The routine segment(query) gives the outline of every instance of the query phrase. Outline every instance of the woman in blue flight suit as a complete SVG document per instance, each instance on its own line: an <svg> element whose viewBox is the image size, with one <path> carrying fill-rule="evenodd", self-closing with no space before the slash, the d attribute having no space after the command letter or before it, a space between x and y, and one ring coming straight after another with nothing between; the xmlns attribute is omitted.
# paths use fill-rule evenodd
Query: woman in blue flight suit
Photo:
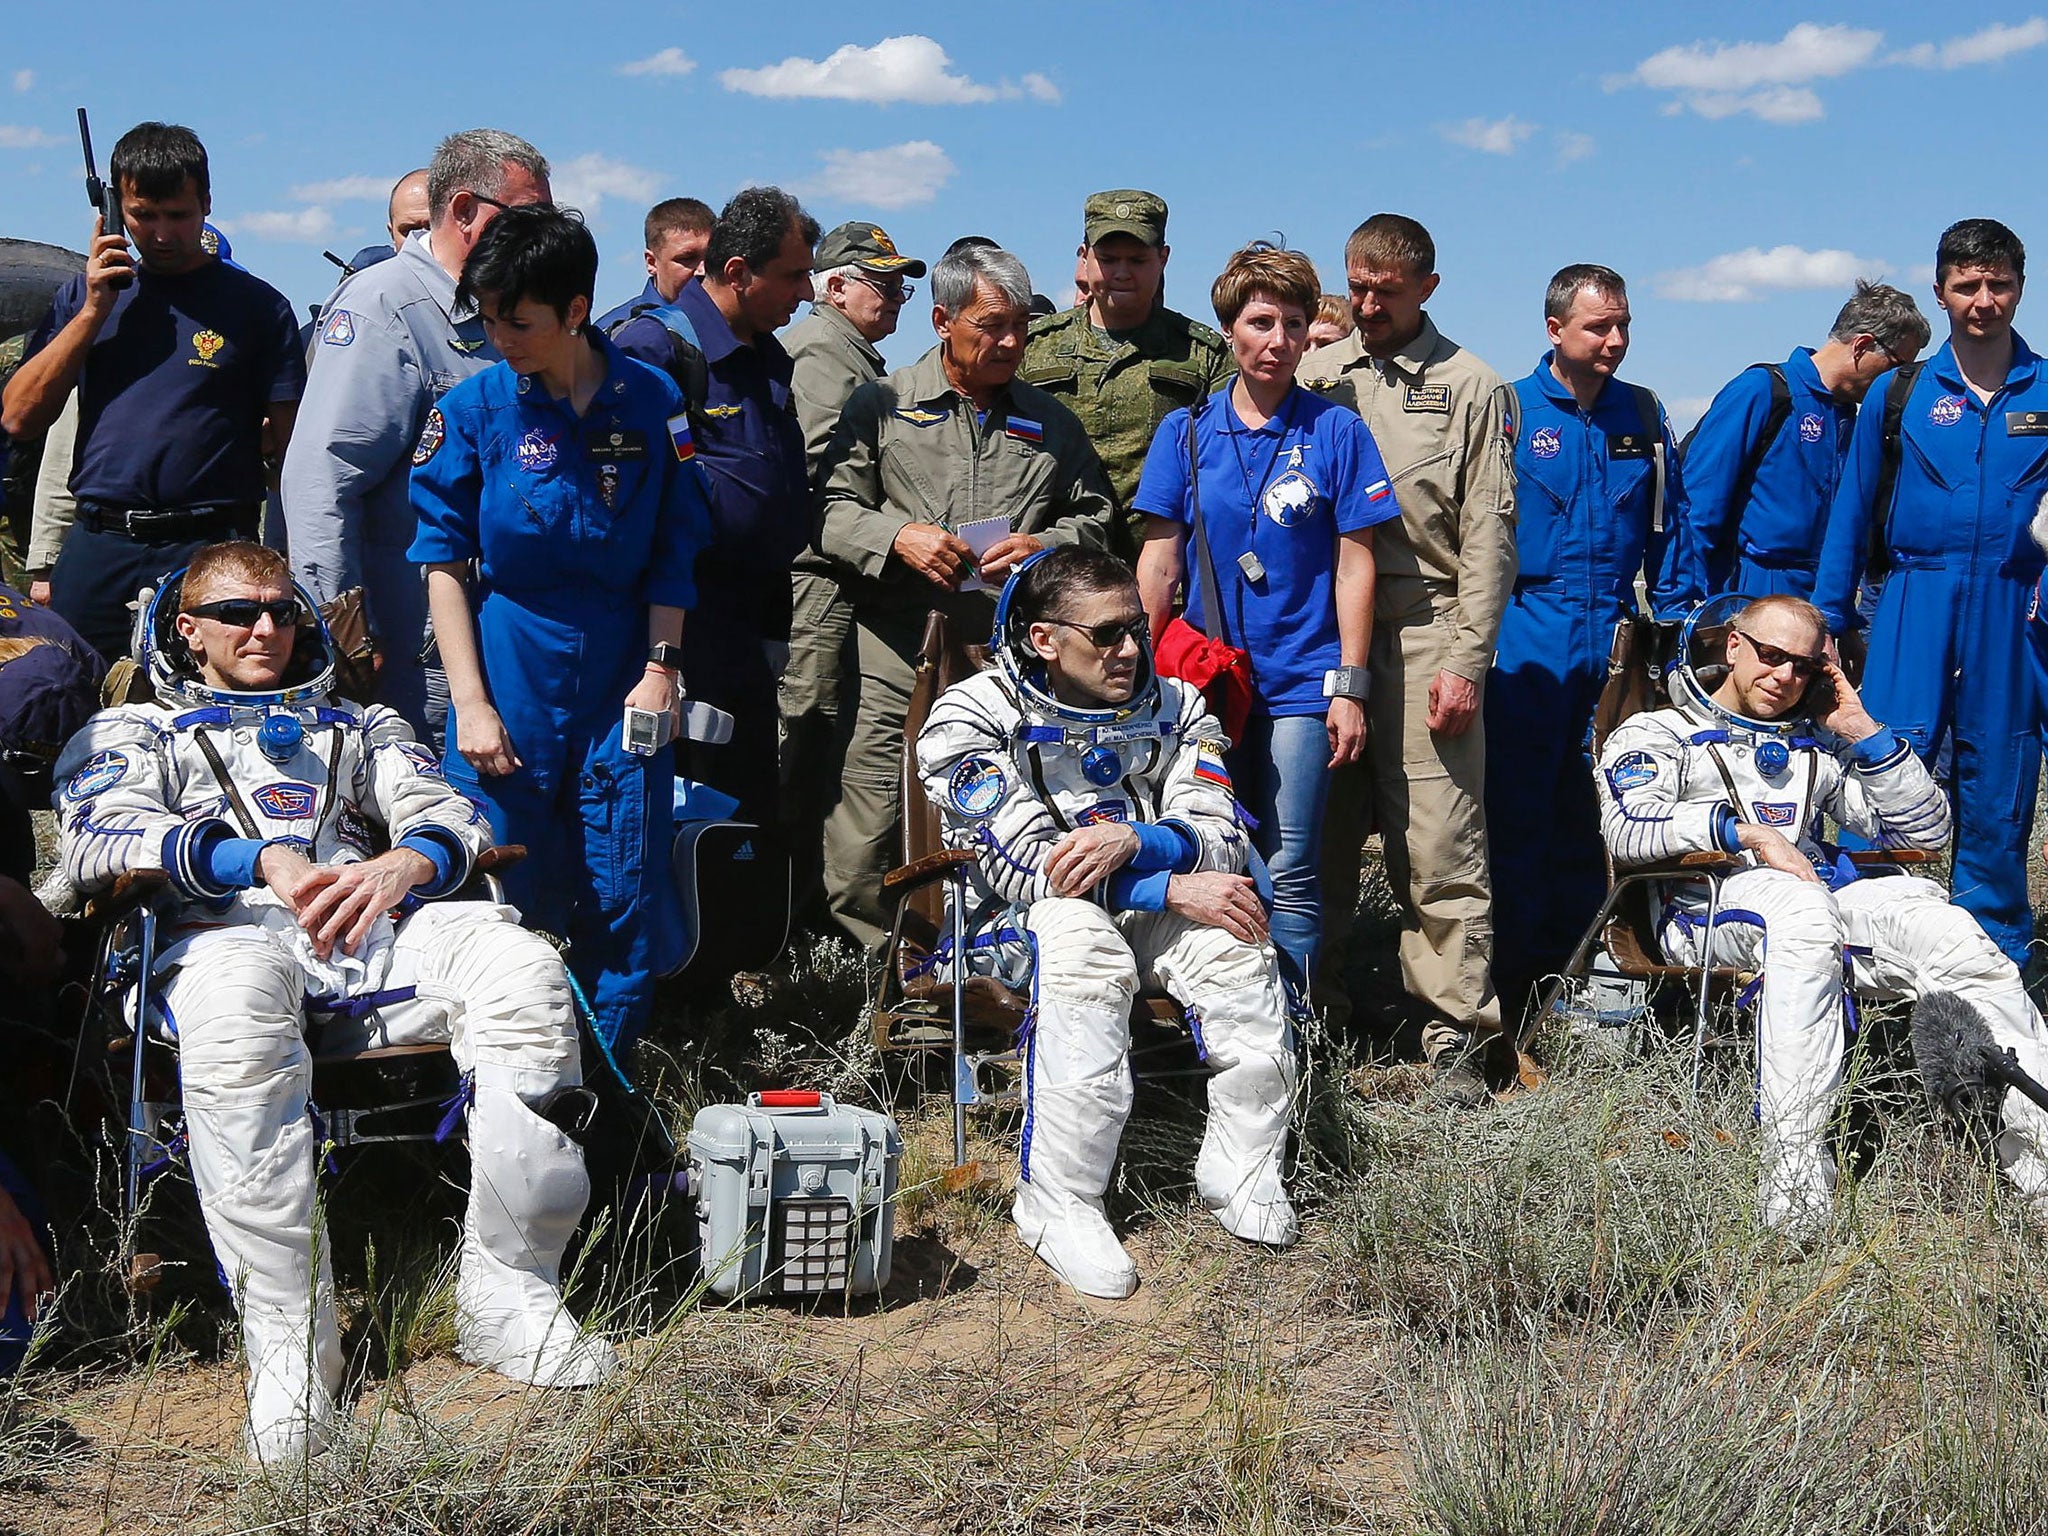
<svg viewBox="0 0 2048 1536"><path fill-rule="evenodd" d="M501 211L467 257L457 301L476 304L504 361L452 389L429 415L413 458L411 499L420 524L409 555L425 567L430 610L449 680L453 720L444 765L448 778L484 806L501 841L527 845L530 857L508 873L507 896L531 924L569 940L569 963L591 998L599 1036L609 1045L631 1040L643 1026L653 981L680 956L680 913L670 873L674 764L667 748L648 758L624 751L620 727L625 706L675 715L684 611L695 603L693 564L710 528L680 392L661 372L624 356L589 322L597 247L577 217L545 207Z"/></svg>

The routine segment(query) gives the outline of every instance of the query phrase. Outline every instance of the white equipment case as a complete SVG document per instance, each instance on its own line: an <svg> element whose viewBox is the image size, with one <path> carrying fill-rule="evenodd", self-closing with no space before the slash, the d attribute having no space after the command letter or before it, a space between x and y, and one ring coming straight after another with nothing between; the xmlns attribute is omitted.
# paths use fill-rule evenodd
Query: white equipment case
<svg viewBox="0 0 2048 1536"><path fill-rule="evenodd" d="M894 1204L901 1140L895 1122L885 1114L837 1104L829 1094L778 1090L750 1095L745 1105L710 1105L696 1113L688 1138L691 1189L698 1203L701 1271L712 1291L725 1298L875 1294L887 1281L891 1264Z"/></svg>

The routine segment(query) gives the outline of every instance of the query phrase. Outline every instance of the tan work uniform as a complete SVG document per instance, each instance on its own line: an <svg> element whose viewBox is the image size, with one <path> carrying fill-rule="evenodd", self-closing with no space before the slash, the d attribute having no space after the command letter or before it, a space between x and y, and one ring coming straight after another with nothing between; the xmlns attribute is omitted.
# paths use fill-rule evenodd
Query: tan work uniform
<svg viewBox="0 0 2048 1536"><path fill-rule="evenodd" d="M946 379L937 347L911 366L856 389L845 406L823 468L818 547L841 566L842 584L853 606L858 668L847 704L853 715L837 799L826 821L824 854L827 903L834 916L859 942L879 947L888 931L879 880L896 862L902 732L926 615L937 605L959 617L968 636L986 638L992 625L994 593L950 593L906 566L893 552L894 538L910 522L951 528L997 516L1046 543L1109 547L1116 508L1096 454L1075 416L1048 394L1018 380L1003 391L984 421Z"/></svg>
<svg viewBox="0 0 2048 1536"><path fill-rule="evenodd" d="M1302 385L1345 400L1361 412L1390 471L1403 517L1381 529L1374 547L1378 566L1366 753L1359 763L1333 773L1325 822L1321 877L1325 912L1341 915L1326 931L1316 994L1339 1021L1350 1011L1340 981L1357 894L1362 844L1373 823L1382 832L1388 879L1405 910L1400 952L1405 989L1439 1015L1423 1028L1424 1055L1432 1058L1463 1030L1498 1031L1501 1009L1491 979L1492 917L1484 807L1484 736L1481 716L1459 737L1431 732L1427 722L1430 686L1442 670L1483 686L1517 568L1513 463L1514 395L1490 367L1440 334L1425 315L1421 332L1390 361L1369 359L1355 334L1306 356L1297 378Z"/></svg>
<svg viewBox="0 0 2048 1536"><path fill-rule="evenodd" d="M1097 453L1122 512L1115 551L1132 560L1142 542L1143 516L1128 510L1157 427L1171 411L1191 406L1208 396L1235 372L1231 351L1219 332L1157 304L1151 316L1134 330L1111 333L1096 328L1085 305L1033 321L1019 378L1050 392L1078 417Z"/></svg>
<svg viewBox="0 0 2048 1536"><path fill-rule="evenodd" d="M792 568L792 616L788 662L778 685L783 810L794 850L816 849L818 828L833 798L839 769L836 736L846 657L852 634L852 610L841 588L835 564L812 549L797 556ZM807 471L815 492L827 448L846 402L858 386L881 377L886 368L881 354L838 309L821 302L781 339L793 362L792 392L804 440ZM807 886L816 875L813 863L801 878Z"/></svg>

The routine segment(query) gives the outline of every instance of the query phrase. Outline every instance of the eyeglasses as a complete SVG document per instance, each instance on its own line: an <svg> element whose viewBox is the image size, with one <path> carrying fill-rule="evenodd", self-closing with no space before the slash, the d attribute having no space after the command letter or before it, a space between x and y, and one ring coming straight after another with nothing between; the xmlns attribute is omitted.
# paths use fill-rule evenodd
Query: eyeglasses
<svg viewBox="0 0 2048 1536"><path fill-rule="evenodd" d="M903 279L886 283L871 275L858 271L853 274L855 280L868 286L886 301L901 303L916 295L916 285Z"/></svg>
<svg viewBox="0 0 2048 1536"><path fill-rule="evenodd" d="M556 206L552 201L544 200L526 204L515 205L470 189L466 189L479 202L492 207L502 212L509 211L515 207L524 207L537 208L547 211L554 211Z"/></svg>
<svg viewBox="0 0 2048 1536"><path fill-rule="evenodd" d="M1825 658L1794 653L1762 642L1740 629L1732 631L1748 643L1761 664L1767 668L1774 669L1789 665L1793 670L1795 677L1810 678L1825 666Z"/></svg>
<svg viewBox="0 0 2048 1536"><path fill-rule="evenodd" d="M1119 649L1126 638L1135 640L1142 646L1149 634L1148 620L1141 616L1131 620L1107 621L1092 627L1053 618L1047 622L1074 630L1084 635L1095 649L1106 653Z"/></svg>
<svg viewBox="0 0 2048 1536"><path fill-rule="evenodd" d="M183 611L195 617L210 619L235 628L253 629L261 616L267 615L278 628L296 627L302 620L303 610L295 597L273 600L229 599L194 606Z"/></svg>

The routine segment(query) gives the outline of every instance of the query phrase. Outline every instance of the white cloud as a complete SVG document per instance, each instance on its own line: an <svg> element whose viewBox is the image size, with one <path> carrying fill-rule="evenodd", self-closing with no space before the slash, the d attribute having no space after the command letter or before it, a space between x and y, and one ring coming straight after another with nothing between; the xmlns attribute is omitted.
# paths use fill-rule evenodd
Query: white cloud
<svg viewBox="0 0 2048 1536"><path fill-rule="evenodd" d="M955 165L940 147L930 141L918 140L875 150L826 150L820 172L796 188L802 195L862 208L897 209L931 202L955 173Z"/></svg>
<svg viewBox="0 0 2048 1536"><path fill-rule="evenodd" d="M2035 17L2016 24L1994 24L1975 33L1950 39L1940 44L1922 43L1893 55L1889 61L1918 67L1950 69L1997 62L2048 43L2048 18Z"/></svg>
<svg viewBox="0 0 2048 1536"><path fill-rule="evenodd" d="M372 175L348 175L335 178L292 186L289 195L295 200L307 203L325 203L343 201L363 201L388 202L390 193L398 178Z"/></svg>
<svg viewBox="0 0 2048 1536"><path fill-rule="evenodd" d="M232 220L216 220L220 227L235 236L250 236L292 243L323 244L334 234L336 226L332 214L321 205L290 211L259 211L239 215Z"/></svg>
<svg viewBox="0 0 2048 1536"><path fill-rule="evenodd" d="M29 148L53 146L61 141L39 128L0 124L0 149Z"/></svg>
<svg viewBox="0 0 2048 1536"><path fill-rule="evenodd" d="M774 98L812 98L858 101L876 105L902 102L932 105L963 105L1024 98L1050 103L1060 100L1058 88L1044 74L1026 74L1022 86L1006 81L990 86L953 71L948 53L930 37L913 34L887 38L872 47L844 45L822 61L796 56L756 69L731 69L721 72L720 83L729 91Z"/></svg>
<svg viewBox="0 0 2048 1536"><path fill-rule="evenodd" d="M1775 43L1697 43L1664 49L1639 63L1635 70L1616 83L1641 85L1656 89L1737 93L1768 85L1793 85L1847 74L1871 62L1883 40L1882 32L1839 25L1826 27L1800 22Z"/></svg>
<svg viewBox="0 0 2048 1536"><path fill-rule="evenodd" d="M688 75L698 67L696 61L687 56L680 47L670 46L644 58L619 65L616 73L628 77L641 76L664 78L677 78Z"/></svg>
<svg viewBox="0 0 2048 1536"><path fill-rule="evenodd" d="M1757 300L1771 292L1848 287L1857 277L1881 275L1886 264L1834 248L1812 251L1790 244L1765 250L1755 246L1715 257L1697 266L1662 272L1656 280L1656 289L1661 297L1688 302L1745 302Z"/></svg>
<svg viewBox="0 0 2048 1536"><path fill-rule="evenodd" d="M1742 93L1695 93L1669 105L1665 110L1673 115L1687 109L1708 120L1718 120L1741 114L1749 114L1772 124L1787 125L1817 120L1825 115L1824 107L1816 93L1804 87L1775 86Z"/></svg>
<svg viewBox="0 0 2048 1536"><path fill-rule="evenodd" d="M1563 166L1591 156L1596 152L1596 143L1592 136L1584 133L1566 130L1556 130L1552 136L1557 165Z"/></svg>
<svg viewBox="0 0 2048 1536"><path fill-rule="evenodd" d="M1474 150L1497 155L1511 155L1537 131L1536 127L1511 115L1498 121L1476 117L1443 126L1440 131L1448 141Z"/></svg>
<svg viewBox="0 0 2048 1536"><path fill-rule="evenodd" d="M35 72L31 69L23 68L15 71L12 76L13 89L17 92L25 93L32 89L35 81Z"/></svg>
<svg viewBox="0 0 2048 1536"><path fill-rule="evenodd" d="M598 217L607 196L615 196L630 199L643 206L652 200L659 184L654 172L596 153L589 153L553 166L551 182L555 200L559 205L577 208L593 223Z"/></svg>

